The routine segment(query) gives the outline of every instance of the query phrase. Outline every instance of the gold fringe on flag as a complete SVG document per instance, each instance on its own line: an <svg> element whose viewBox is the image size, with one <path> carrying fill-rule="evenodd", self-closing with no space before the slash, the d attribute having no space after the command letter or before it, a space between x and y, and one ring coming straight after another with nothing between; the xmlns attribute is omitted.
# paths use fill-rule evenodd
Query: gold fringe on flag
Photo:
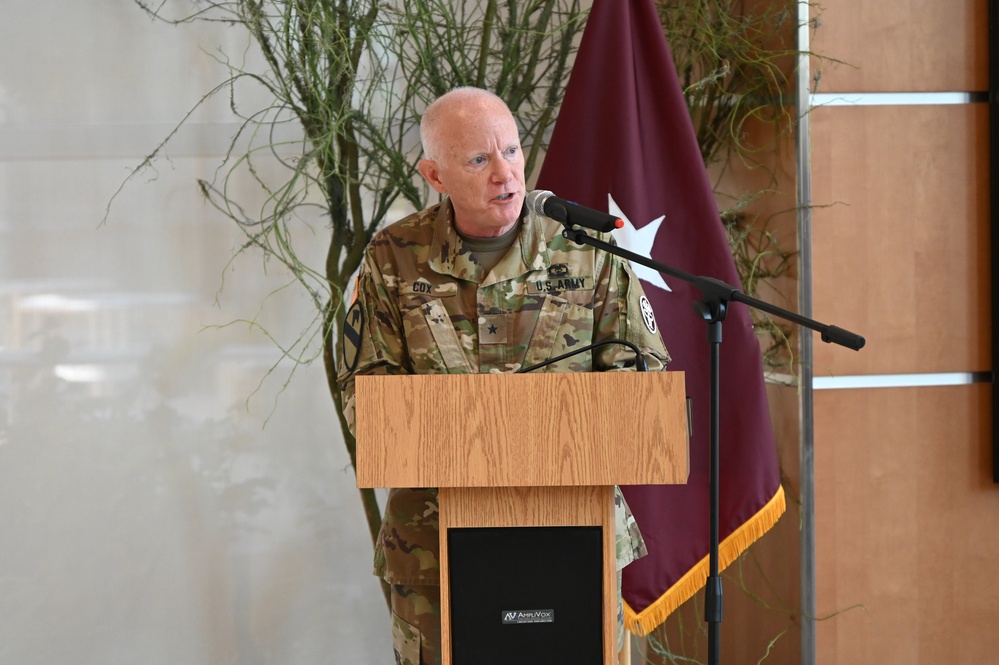
<svg viewBox="0 0 999 665"><path fill-rule="evenodd" d="M638 614L624 601L624 621L626 629L638 635L647 635L666 620L668 616L696 593L704 587L710 568L709 556L705 556L658 599ZM719 572L723 570L733 562L753 543L774 526L786 509L785 494L782 486L778 486L778 490L770 501L759 511L720 543L718 560Z"/></svg>

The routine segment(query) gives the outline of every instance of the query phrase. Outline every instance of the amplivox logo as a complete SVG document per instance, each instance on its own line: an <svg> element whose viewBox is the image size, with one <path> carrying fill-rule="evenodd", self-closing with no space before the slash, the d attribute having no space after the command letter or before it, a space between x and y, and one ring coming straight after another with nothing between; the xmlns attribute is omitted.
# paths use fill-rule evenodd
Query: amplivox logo
<svg viewBox="0 0 999 665"><path fill-rule="evenodd" d="M547 609L545 610L517 610L511 611L507 610L502 612L502 624L547 623L554 623L554 609Z"/></svg>

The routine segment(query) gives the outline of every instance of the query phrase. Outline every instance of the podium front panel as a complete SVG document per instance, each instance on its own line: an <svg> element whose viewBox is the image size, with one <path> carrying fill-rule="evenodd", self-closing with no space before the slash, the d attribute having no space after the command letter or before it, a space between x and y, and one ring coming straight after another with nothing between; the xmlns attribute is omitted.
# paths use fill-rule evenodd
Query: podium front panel
<svg viewBox="0 0 999 665"><path fill-rule="evenodd" d="M447 531L448 559L450 563L450 609L451 661L453 665L507 665L511 663L572 663L576 665L601 665L604 661L603 635L604 605L602 577L604 561L604 542L601 528L592 526L453 528Z"/></svg>
<svg viewBox="0 0 999 665"><path fill-rule="evenodd" d="M616 653L616 620L614 506L612 487L547 487L539 488L440 488L439 501L442 641L444 665L487 663L561 663L610 665ZM536 648L541 650L528 658L491 659L497 654L528 652ZM474 645L479 640L507 644L484 650ZM580 658L565 658L564 648L580 654ZM547 622L546 611L554 611L553 622ZM562 656L549 659L553 649ZM461 608L452 607L452 600L463 604ZM455 578L454 566L458 566L460 579ZM506 616L518 611L525 615Z"/></svg>

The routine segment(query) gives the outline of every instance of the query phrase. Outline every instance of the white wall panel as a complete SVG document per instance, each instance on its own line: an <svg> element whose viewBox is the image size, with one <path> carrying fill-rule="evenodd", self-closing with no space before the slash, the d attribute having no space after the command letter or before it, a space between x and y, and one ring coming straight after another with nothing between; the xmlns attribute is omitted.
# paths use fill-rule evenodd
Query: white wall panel
<svg viewBox="0 0 999 665"><path fill-rule="evenodd" d="M371 568L371 546L320 363L295 373L289 361L278 363L279 351L263 334L246 326L211 327L256 316L282 342L289 342L313 320L309 301L293 288L261 304L290 278L281 268L252 254L228 263L243 236L200 199L194 179L210 177L234 127L225 96L201 109L158 169L131 182L117 201L106 224L100 225L106 204L127 173L225 73L209 54L221 47L236 55L245 51L246 36L224 25L171 27L154 23L129 0L87 0L79 2L19 3L0 24L0 525L0 662L26 664L388 663L391 659L388 615ZM304 251L318 256L323 245L304 232Z"/></svg>

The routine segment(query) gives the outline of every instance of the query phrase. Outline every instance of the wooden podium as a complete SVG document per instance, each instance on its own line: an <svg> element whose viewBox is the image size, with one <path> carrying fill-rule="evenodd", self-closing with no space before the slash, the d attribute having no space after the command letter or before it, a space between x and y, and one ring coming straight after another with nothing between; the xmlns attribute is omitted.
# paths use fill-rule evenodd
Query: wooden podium
<svg viewBox="0 0 999 665"><path fill-rule="evenodd" d="M613 486L686 483L688 472L688 437L683 374L679 372L572 373L356 376L357 483L359 487L439 487L442 646L444 665L469 665L452 661L452 595L448 537L469 528L526 527L599 527L602 540L601 639L602 658L589 661L611 665L616 659L616 567Z"/></svg>

